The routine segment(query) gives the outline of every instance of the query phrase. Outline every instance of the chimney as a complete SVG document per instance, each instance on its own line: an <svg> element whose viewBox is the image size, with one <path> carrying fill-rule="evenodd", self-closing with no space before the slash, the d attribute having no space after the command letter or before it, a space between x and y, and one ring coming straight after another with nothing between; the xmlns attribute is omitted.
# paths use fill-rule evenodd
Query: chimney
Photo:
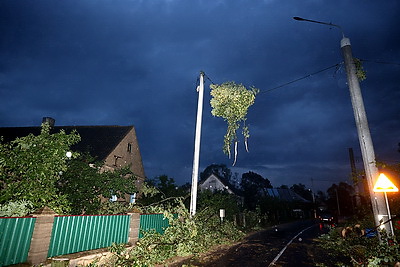
<svg viewBox="0 0 400 267"><path fill-rule="evenodd" d="M48 123L50 127L54 127L55 123L55 119L54 119L50 117L43 117L42 119L42 123Z"/></svg>

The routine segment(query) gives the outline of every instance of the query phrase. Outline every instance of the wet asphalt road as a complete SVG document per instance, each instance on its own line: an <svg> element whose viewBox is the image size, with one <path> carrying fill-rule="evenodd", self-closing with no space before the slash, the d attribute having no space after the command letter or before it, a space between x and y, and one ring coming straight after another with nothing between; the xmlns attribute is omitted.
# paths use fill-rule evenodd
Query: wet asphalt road
<svg viewBox="0 0 400 267"><path fill-rule="evenodd" d="M327 229L320 229L319 224L314 221L308 221L301 221L279 225L276 232L275 228L271 228L261 231L249 236L240 243L221 251L217 251L215 256L208 259L201 259L197 262L191 262L196 266L213 266L224 267L249 266L253 267L260 266L294 266L301 267L316 266L315 260L317 251L315 249L315 238Z"/></svg>

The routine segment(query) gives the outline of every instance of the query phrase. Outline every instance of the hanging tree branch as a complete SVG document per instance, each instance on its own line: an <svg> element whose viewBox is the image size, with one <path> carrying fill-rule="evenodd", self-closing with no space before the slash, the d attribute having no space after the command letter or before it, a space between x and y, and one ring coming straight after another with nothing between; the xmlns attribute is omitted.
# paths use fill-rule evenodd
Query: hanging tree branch
<svg viewBox="0 0 400 267"><path fill-rule="evenodd" d="M226 82L220 85L216 84L210 85L212 98L210 102L212 108L213 108L211 112L213 116L222 117L228 124L226 133L224 139L223 152L228 155L229 159L231 156L231 145L235 142L235 158L233 164L235 166L237 155L237 145L238 139L236 134L242 123L242 132L246 149L248 151L247 141L250 135L248 127L245 123L248 110L250 106L254 104L256 94L259 92L259 89L252 87L248 90L244 85L231 82Z"/></svg>

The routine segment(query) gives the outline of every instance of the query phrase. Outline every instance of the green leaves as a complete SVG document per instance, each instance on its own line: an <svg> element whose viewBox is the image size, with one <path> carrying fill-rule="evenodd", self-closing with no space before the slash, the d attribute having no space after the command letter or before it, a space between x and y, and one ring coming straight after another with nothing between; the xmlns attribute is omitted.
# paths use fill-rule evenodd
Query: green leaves
<svg viewBox="0 0 400 267"><path fill-rule="evenodd" d="M357 58L353 58L354 64L355 62L356 71L356 75L359 81L363 81L367 78L366 73L366 72L363 68L361 60Z"/></svg>
<svg viewBox="0 0 400 267"><path fill-rule="evenodd" d="M256 94L260 91L256 88L252 87L248 89L241 84L237 84L233 82L227 82L220 85L211 85L211 94L212 98L210 102L212 108L213 108L211 112L213 116L222 117L227 123L227 131L224 138L223 152L230 157L232 144L235 143L235 160L233 166L236 161L237 152L236 148L237 142L237 131L242 123L242 131L247 151L247 140L250 136L248 127L245 125L247 113L250 106L254 104Z"/></svg>
<svg viewBox="0 0 400 267"><path fill-rule="evenodd" d="M58 133L50 134L50 126L43 123L40 135L36 136L32 134L15 140L9 143L0 143L0 179L1 183L0 192L0 203L8 201L12 201L24 199L32 202L35 208L40 208L46 206L52 208L58 212L66 212L68 206L65 197L61 195L56 186L60 173L67 171L67 161L66 152L70 150L70 146L80 141L80 136L74 131L67 135L63 130Z"/></svg>

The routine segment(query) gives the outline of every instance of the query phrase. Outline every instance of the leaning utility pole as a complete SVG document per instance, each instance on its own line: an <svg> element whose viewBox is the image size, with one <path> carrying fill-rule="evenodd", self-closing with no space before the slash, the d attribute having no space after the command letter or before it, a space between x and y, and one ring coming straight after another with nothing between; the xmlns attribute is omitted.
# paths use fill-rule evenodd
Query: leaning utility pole
<svg viewBox="0 0 400 267"><path fill-rule="evenodd" d="M336 27L342 31L342 38L340 43L345 65L347 76L347 80L350 92L351 98L358 135L367 180L369 189L375 224L382 229L384 228L389 236L393 236L393 232L389 225L381 223L389 219L389 210L386 205L385 199L383 194L378 194L373 191L374 186L378 178L379 173L376 164L374 150L369 128L358 78L356 74L356 69L353 57L349 38L345 37L341 26L335 24L312 20L306 19L299 17L293 17L294 20L321 24Z"/></svg>
<svg viewBox="0 0 400 267"><path fill-rule="evenodd" d="M193 216L196 214L197 191L198 177L199 167L200 145L201 136L202 116L203 105L204 87L204 72L200 71L200 83L197 88L197 92L199 93L198 99L197 118L196 122L195 145L192 175L191 197L190 206L190 215Z"/></svg>
<svg viewBox="0 0 400 267"><path fill-rule="evenodd" d="M349 38L343 37L340 44L343 55L347 76L347 80L349 88L357 129L367 181L374 215L375 224L380 225L382 221L387 221L389 214L383 194L375 193L373 190L374 186L379 175L378 169L376 165L374 150L367 119L360 87L358 78L356 74L356 69L353 57ZM383 226L390 237L394 234L388 224L380 226L382 230Z"/></svg>

